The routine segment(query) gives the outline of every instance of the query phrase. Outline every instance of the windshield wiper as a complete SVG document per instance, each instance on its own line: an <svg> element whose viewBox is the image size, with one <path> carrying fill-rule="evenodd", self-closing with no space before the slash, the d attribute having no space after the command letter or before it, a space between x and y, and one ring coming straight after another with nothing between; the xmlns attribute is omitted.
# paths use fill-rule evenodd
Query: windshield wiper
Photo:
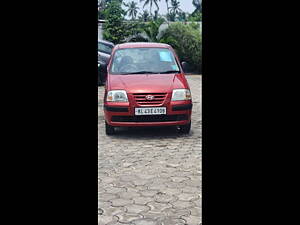
<svg viewBox="0 0 300 225"><path fill-rule="evenodd" d="M126 73L121 73L122 75L137 74L157 74L157 72L149 71L138 71L134 72Z"/></svg>
<svg viewBox="0 0 300 225"><path fill-rule="evenodd" d="M151 71L139 71L127 73L119 73L122 75L139 74L161 74L176 73L180 73L180 71L176 70L170 70L168 71L157 72Z"/></svg>
<svg viewBox="0 0 300 225"><path fill-rule="evenodd" d="M180 73L180 71L176 70L170 70L169 71L157 72L160 74L175 73Z"/></svg>

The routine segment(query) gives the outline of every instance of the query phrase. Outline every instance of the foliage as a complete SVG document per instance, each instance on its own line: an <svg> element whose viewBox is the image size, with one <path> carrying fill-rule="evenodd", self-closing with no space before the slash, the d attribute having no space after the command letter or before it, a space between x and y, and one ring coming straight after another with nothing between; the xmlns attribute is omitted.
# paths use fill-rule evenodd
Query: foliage
<svg viewBox="0 0 300 225"><path fill-rule="evenodd" d="M159 32L159 30L160 26L166 21L162 18L158 18L157 20L149 21L151 22L142 25L142 28L144 32L145 32L147 36L149 41L152 42L159 42L158 36Z"/></svg>
<svg viewBox="0 0 300 225"><path fill-rule="evenodd" d="M128 8L126 12L126 13L133 21L136 17L138 12L139 7L138 7L136 2L132 1L128 4L124 3L124 6Z"/></svg>
<svg viewBox="0 0 300 225"><path fill-rule="evenodd" d="M162 37L160 42L166 43L172 46L176 51L181 61L185 61L189 63L192 69L200 73L202 72L202 43L201 32L197 24L184 24L179 22L170 25L163 33Z"/></svg>
<svg viewBox="0 0 300 225"><path fill-rule="evenodd" d="M143 42L148 40L144 38L141 35L141 33L143 33L142 25L138 22L130 22L123 25L125 26L127 31L126 34L125 36L124 34L125 40L132 42L139 42L137 41Z"/></svg>
<svg viewBox="0 0 300 225"><path fill-rule="evenodd" d="M187 21L202 21L201 5L202 1L192 1L197 4L200 2L200 7L197 8L191 15L185 14L180 8L179 0L171 0L171 5L168 9L168 20L173 21L180 21L182 22L173 23L158 36L160 26L166 21L158 14L158 10L156 10L154 15L146 10L138 14L139 21L135 21L138 7L134 1L128 4L123 4L127 7L126 11L122 9L122 0L99 0L99 11L106 22L104 25L104 39L112 42L116 44L122 43L128 41L134 42L141 41L146 41L166 43L172 46L176 51L180 59L187 62L195 72L201 73L202 55L202 46L201 31L198 23L191 23L187 24L181 23ZM160 1L158 0L143 0L146 4L150 4L150 11L151 9L151 4ZM130 16L132 21L125 21L125 16L126 14ZM170 1L166 0L166 4Z"/></svg>
<svg viewBox="0 0 300 225"><path fill-rule="evenodd" d="M151 18L149 12L147 10L143 10L143 12L139 14L139 20L145 22L149 21Z"/></svg>
<svg viewBox="0 0 300 225"><path fill-rule="evenodd" d="M199 11L196 12L192 14L188 17L188 21L198 22L202 21L202 13Z"/></svg>
<svg viewBox="0 0 300 225"><path fill-rule="evenodd" d="M159 1L161 0L140 0L140 2L145 2L143 6L143 9L146 5L150 5L150 15L152 15L152 8L153 2L156 6L158 12L159 9L158 2Z"/></svg>
<svg viewBox="0 0 300 225"><path fill-rule="evenodd" d="M201 12L202 10L202 0L193 0L192 3L196 9L194 10L197 11Z"/></svg>
<svg viewBox="0 0 300 225"><path fill-rule="evenodd" d="M98 0L98 18L100 19L104 19L104 9L105 11L106 1L104 0Z"/></svg>
<svg viewBox="0 0 300 225"><path fill-rule="evenodd" d="M176 14L172 13L168 13L167 16L168 21L174 22L176 19Z"/></svg>
<svg viewBox="0 0 300 225"><path fill-rule="evenodd" d="M168 7L167 20L168 18L168 20L173 22L177 20L180 21L184 21L186 20L186 16L184 12L181 10L180 6L180 2L176 0L171 0L171 7Z"/></svg>
<svg viewBox="0 0 300 225"><path fill-rule="evenodd" d="M127 32L126 27L125 25L124 27L124 16L126 12L122 9L120 0L111 0L111 1L107 3L106 8L104 12L105 18L107 22L104 25L104 35L103 33L104 39L105 39L112 42L116 44L124 41Z"/></svg>
<svg viewBox="0 0 300 225"><path fill-rule="evenodd" d="M183 22L187 21L186 13L184 12L179 12L177 16L177 20Z"/></svg>
<svg viewBox="0 0 300 225"><path fill-rule="evenodd" d="M192 2L195 8L196 8L192 14L190 15L189 20L190 21L202 21L202 0L193 0L193 2Z"/></svg>
<svg viewBox="0 0 300 225"><path fill-rule="evenodd" d="M182 11L180 8L180 2L176 0L171 0L170 14L175 14L176 16L179 12L183 12Z"/></svg>

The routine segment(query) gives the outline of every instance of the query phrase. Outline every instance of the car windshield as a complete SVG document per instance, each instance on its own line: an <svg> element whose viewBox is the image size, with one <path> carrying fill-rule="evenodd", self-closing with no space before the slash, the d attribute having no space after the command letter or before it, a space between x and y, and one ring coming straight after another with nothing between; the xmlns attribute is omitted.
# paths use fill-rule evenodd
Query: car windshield
<svg viewBox="0 0 300 225"><path fill-rule="evenodd" d="M113 47L109 45L104 44L100 42L98 42L98 51L108 54L111 54Z"/></svg>
<svg viewBox="0 0 300 225"><path fill-rule="evenodd" d="M110 72L112 74L126 75L131 74L147 74L176 73L180 72L179 67L175 58L173 52L166 48L129 48L125 49L120 49L116 51L113 58L111 67Z"/></svg>

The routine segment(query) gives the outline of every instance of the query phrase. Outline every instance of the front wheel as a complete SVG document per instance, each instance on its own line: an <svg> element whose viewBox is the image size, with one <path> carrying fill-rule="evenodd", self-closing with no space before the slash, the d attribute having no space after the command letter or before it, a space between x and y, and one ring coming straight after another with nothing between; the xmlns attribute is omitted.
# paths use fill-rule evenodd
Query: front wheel
<svg viewBox="0 0 300 225"><path fill-rule="evenodd" d="M191 126L191 122L189 122L189 123L185 125L179 126L180 127L180 131L179 129L180 133L187 134L190 132Z"/></svg>
<svg viewBox="0 0 300 225"><path fill-rule="evenodd" d="M101 76L98 76L98 86L102 86L104 83L103 79L103 75L99 75Z"/></svg>
<svg viewBox="0 0 300 225"><path fill-rule="evenodd" d="M111 127L106 121L105 124L105 130L107 135L112 135L115 133L115 129L112 125Z"/></svg>

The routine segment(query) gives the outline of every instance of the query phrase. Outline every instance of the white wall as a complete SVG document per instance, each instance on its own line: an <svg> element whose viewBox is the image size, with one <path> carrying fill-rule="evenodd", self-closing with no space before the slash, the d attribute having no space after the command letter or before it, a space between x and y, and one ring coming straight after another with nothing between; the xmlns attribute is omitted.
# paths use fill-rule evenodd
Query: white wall
<svg viewBox="0 0 300 225"><path fill-rule="evenodd" d="M103 24L102 23L98 23L98 40L103 39L103 31L102 26Z"/></svg>

